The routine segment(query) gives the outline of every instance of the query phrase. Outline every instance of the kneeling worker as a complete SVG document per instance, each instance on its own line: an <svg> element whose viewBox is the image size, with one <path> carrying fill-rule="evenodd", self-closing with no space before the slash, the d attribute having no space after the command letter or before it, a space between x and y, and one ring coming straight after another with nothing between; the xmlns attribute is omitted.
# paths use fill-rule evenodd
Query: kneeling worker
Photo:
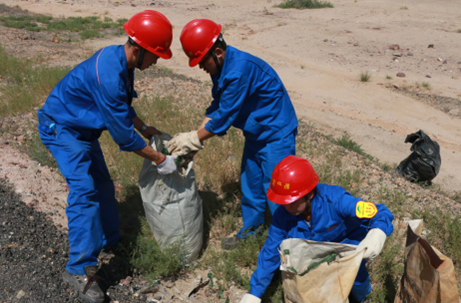
<svg viewBox="0 0 461 303"><path fill-rule="evenodd" d="M366 249L355 281L349 296L350 302L367 302L366 297L371 291L370 279L365 265L367 261L376 258L382 250L385 240L393 231L392 222L395 216L382 204L376 204L354 197L341 187L327 184L318 184L318 176L309 162L302 158L294 156L287 156L275 168L272 174L271 184L267 194L268 200L281 205L274 214L266 241L259 254L257 268L251 277L250 286L250 293L244 296L241 303L259 303L281 262L278 249L282 241L289 238L297 238L322 242L333 242L358 245L357 252Z"/></svg>

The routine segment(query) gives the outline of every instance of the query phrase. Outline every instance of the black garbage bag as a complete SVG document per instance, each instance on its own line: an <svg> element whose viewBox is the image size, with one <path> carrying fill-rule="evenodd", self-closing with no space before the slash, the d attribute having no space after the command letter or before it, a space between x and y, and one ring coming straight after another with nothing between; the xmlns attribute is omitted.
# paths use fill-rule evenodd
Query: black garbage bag
<svg viewBox="0 0 461 303"><path fill-rule="evenodd" d="M407 135L404 143L412 143L411 149L412 153L407 158L402 161L396 169L396 171L407 179L412 182L417 181L430 181L438 175L441 164L440 149L439 144L435 141L431 140L429 136L425 134L421 129L418 132Z"/></svg>

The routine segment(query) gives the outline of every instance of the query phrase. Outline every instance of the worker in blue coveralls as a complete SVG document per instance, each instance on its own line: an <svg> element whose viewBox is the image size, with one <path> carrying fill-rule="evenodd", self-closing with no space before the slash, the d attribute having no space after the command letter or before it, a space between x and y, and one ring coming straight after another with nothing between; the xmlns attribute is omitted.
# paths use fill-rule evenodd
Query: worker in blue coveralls
<svg viewBox="0 0 461 303"><path fill-rule="evenodd" d="M104 302L104 295L96 281L97 258L103 248L112 248L119 240L119 220L113 181L111 179L98 140L103 130L108 130L113 139L119 145L120 150L133 152L155 163L160 174L169 174L176 170L175 156L166 156L153 150L135 130L147 139L161 132L152 126L147 126L137 115L132 106L132 99L137 97L134 87L134 68L144 70L155 64L159 58L168 59L172 57L170 46L172 39L172 25L165 16L155 11L145 11L135 15L123 26L129 37L126 44L106 47L98 51L90 58L78 65L59 82L48 97L42 109L38 111L40 138L56 160L60 171L66 179L70 191L68 196L66 212L68 220L68 234L70 249L69 260L63 273L63 280L69 283L81 298L89 302Z"/></svg>
<svg viewBox="0 0 461 303"><path fill-rule="evenodd" d="M221 33L221 25L207 19L197 19L190 22L183 28L180 38L184 52L189 58L190 68L198 65L210 75L213 83L212 92L213 101L206 111L205 118L197 131L176 134L168 144L170 154L181 156L196 152L203 148L202 142L216 135L223 136L231 126L244 130L245 142L241 166L241 182L242 198L241 202L243 226L236 236L225 239L221 244L224 249L233 249L250 234L255 234L264 222L267 204L272 215L279 206L266 199L266 193L269 187L271 173L278 162L286 156L295 154L295 141L298 123L294 108L283 84L274 69L261 59L226 44Z"/></svg>
<svg viewBox="0 0 461 303"><path fill-rule="evenodd" d="M266 196L273 202L281 205L274 214L266 241L258 256L258 265L250 280L250 293L244 296L241 303L259 303L281 262L278 249L282 241L289 238L297 238L322 242L334 242L358 245L356 250L361 251L365 249L363 260L349 296L350 302L367 302L366 297L371 291L370 279L366 267L366 262L372 260L378 256L382 249L386 239L393 231L392 222L395 216L383 205L365 201L359 198L354 197L346 191L342 187L318 183L318 177L311 164L305 159L294 156L287 156L275 168L272 174L271 185Z"/></svg>

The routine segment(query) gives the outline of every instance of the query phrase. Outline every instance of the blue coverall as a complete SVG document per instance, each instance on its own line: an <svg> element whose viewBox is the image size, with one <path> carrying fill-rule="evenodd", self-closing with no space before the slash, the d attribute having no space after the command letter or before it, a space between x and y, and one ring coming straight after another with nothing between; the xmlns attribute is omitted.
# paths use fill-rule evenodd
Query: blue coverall
<svg viewBox="0 0 461 303"><path fill-rule="evenodd" d="M143 149L147 144L134 129L133 119L137 115L131 105L132 98L137 96L133 88L134 69L128 69L124 45L106 47L98 51L90 58L78 65L59 82L48 97L43 108L38 111L40 138L56 160L60 171L66 179L69 189L66 212L68 219L68 235L70 248L69 261L66 266L67 272L77 275L83 275L85 266L98 264L97 258L102 248L111 248L119 239L119 221L113 181L111 179L98 140L103 130L108 130L122 151L134 151Z"/></svg>
<svg viewBox="0 0 461 303"><path fill-rule="evenodd" d="M376 204L378 212L372 219L361 219L356 216L356 204L362 200L353 196L341 187L332 185L318 184L311 202L311 219L309 224L302 215L295 216L290 214L284 207L279 207L273 217L266 241L259 254L257 268L250 279L251 294L259 298L263 295L271 281L275 272L279 267L281 262L278 249L282 241L289 238L297 238L325 242L334 242L358 245L363 240L370 229L379 228L388 236L393 232L392 222L395 216L382 204ZM352 302L365 300L367 294L371 292L371 288L369 276L365 266L367 261L363 260L350 294Z"/></svg>
<svg viewBox="0 0 461 303"><path fill-rule="evenodd" d="M212 93L213 101L206 111L206 116L212 119L205 126L205 130L223 137L231 126L242 129L245 137L245 143L241 166L242 211L243 227L238 234L238 238L245 238L247 234L252 234L264 221L266 203L268 203L272 215L279 206L266 199L266 193L269 187L272 172L277 163L289 155L295 155L295 141L298 123L294 108L282 82L274 70L263 60L229 46L227 46L225 57L221 72L211 76L213 84Z"/></svg>

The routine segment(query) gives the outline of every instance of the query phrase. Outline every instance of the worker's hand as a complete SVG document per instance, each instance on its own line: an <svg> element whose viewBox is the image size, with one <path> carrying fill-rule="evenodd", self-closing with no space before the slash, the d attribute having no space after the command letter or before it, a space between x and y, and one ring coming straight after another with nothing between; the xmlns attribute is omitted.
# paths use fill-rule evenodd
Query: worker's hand
<svg viewBox="0 0 461 303"><path fill-rule="evenodd" d="M177 167L175 161L177 157L178 156L166 156L165 160L164 160L159 164L157 164L157 171L162 175L170 174L177 170Z"/></svg>
<svg viewBox="0 0 461 303"><path fill-rule="evenodd" d="M386 239L386 235L380 228L375 228L370 230L365 238L361 241L357 247L356 252L366 249L363 256L363 259L368 260L372 260L376 258L380 253L384 245Z"/></svg>
<svg viewBox="0 0 461 303"><path fill-rule="evenodd" d="M249 294L245 294L245 295L240 302L241 303L260 303L261 301L261 299L256 297L256 296Z"/></svg>
<svg viewBox="0 0 461 303"><path fill-rule="evenodd" d="M153 137L151 136L158 134L158 135L162 135L162 132L155 128L156 127L149 126L141 133L143 136L143 137L149 140Z"/></svg>
<svg viewBox="0 0 461 303"><path fill-rule="evenodd" d="M197 131L192 131L185 133L179 133L174 136L167 144L168 152L172 155L181 156L185 156L193 152L196 152L203 149L203 143L199 140Z"/></svg>

